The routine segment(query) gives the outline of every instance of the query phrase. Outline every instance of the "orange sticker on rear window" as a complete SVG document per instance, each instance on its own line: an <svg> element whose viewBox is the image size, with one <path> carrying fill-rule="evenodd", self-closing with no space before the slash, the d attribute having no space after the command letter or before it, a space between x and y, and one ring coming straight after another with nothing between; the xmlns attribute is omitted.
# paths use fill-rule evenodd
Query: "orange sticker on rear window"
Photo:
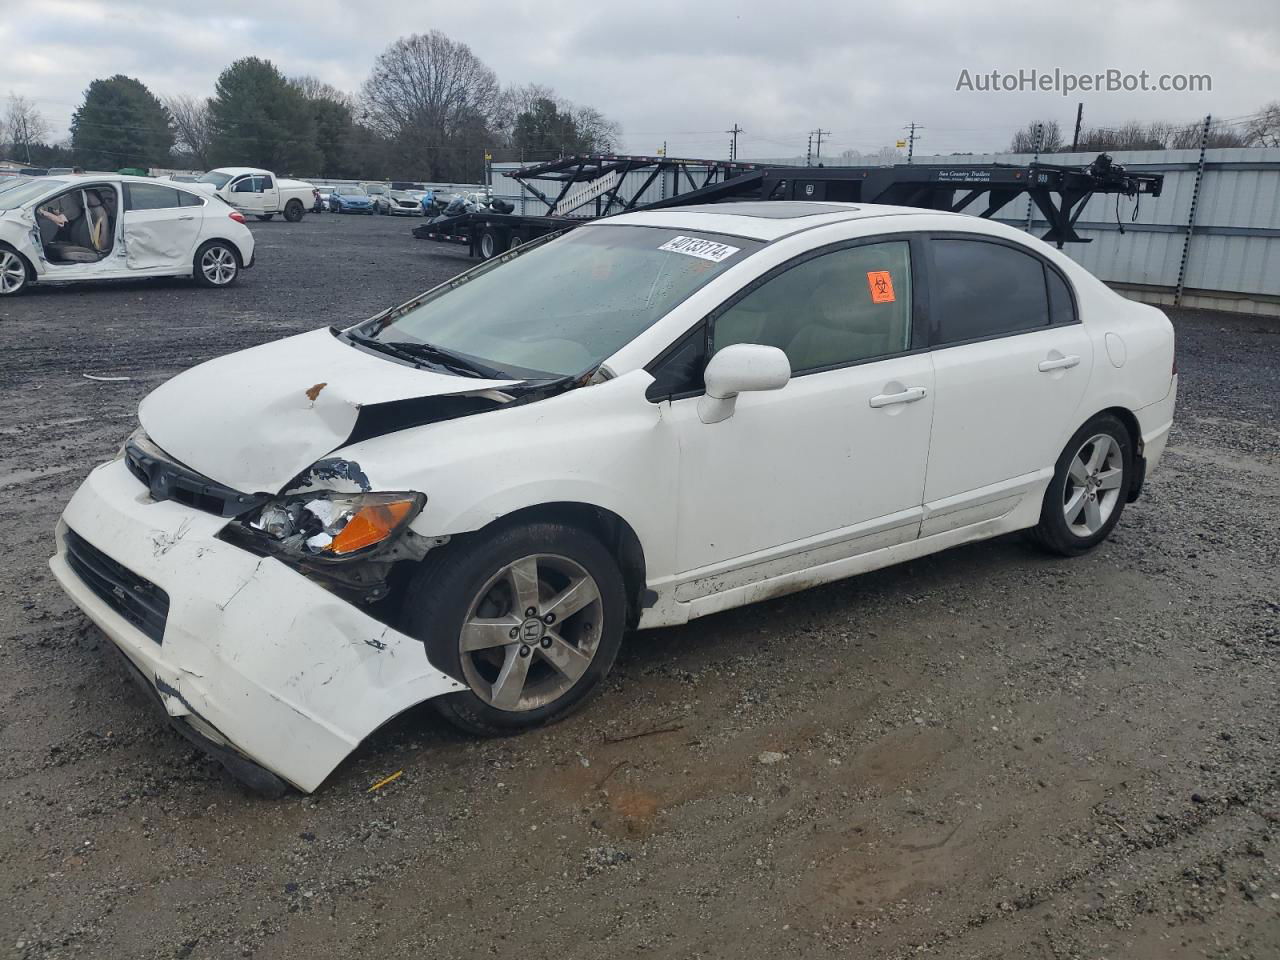
<svg viewBox="0 0 1280 960"><path fill-rule="evenodd" d="M895 301L895 297L890 271L867 271L867 277L872 303L889 303Z"/></svg>

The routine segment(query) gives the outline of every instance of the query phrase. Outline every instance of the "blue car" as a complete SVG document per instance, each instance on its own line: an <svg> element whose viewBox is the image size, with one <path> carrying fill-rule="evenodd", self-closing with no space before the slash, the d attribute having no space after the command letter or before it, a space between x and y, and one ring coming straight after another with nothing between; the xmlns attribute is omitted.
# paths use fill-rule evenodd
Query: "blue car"
<svg viewBox="0 0 1280 960"><path fill-rule="evenodd" d="M339 213L363 213L371 215L375 212L372 200L363 188L358 186L339 186L332 189L329 200L331 211Z"/></svg>

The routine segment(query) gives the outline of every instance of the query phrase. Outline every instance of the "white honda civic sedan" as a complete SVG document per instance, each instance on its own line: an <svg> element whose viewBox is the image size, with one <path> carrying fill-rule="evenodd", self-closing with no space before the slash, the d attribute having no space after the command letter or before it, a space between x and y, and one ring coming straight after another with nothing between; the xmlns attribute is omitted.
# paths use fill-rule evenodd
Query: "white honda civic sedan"
<svg viewBox="0 0 1280 960"><path fill-rule="evenodd" d="M1176 384L1173 328L1160 310L1121 298L1064 255L1010 227L960 215L904 208L770 201L622 215L517 249L355 327L323 329L211 361L179 375L142 401L139 427L116 458L91 472L62 515L52 567L63 587L116 644L177 724L251 782L313 790L364 737L401 711L430 698L450 720L481 735L520 730L561 718L601 684L627 631L669 625L1011 531L1029 530L1044 547L1068 556L1090 550L1109 534L1160 459L1172 422Z"/></svg>
<svg viewBox="0 0 1280 960"><path fill-rule="evenodd" d="M109 174L88 174L32 179L0 193L0 296L17 294L34 283L168 276L193 276L202 286L225 287L235 282L241 271L253 265L254 240L241 215L221 200L172 182Z"/></svg>

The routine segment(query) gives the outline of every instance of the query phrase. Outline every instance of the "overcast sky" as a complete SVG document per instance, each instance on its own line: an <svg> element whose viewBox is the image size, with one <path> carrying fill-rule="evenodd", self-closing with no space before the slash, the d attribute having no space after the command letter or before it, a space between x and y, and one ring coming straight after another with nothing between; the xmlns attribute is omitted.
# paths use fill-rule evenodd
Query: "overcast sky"
<svg viewBox="0 0 1280 960"><path fill-rule="evenodd" d="M670 155L724 156L731 125L741 124L740 157L779 157L803 154L808 130L831 130L823 155L849 148L870 153L893 142L911 119L923 125L918 152L985 151L1006 147L1013 129L1033 118L1057 119L1069 136L1077 100L1084 100L1086 126L1135 118L1183 121L1204 117L1241 118L1280 95L1280 2L1268 0L1037 3L945 2L866 4L744 1L706 4L660 0L625 5L548 0L532 3L365 0L358 4L331 0L171 0L37 0L0 18L0 95L15 91L34 99L62 137L89 81L119 73L139 78L156 93L209 95L219 71L235 58L251 54L271 59L286 75L311 74L356 93L376 55L398 36L437 28L466 43L508 84L535 82L551 85L571 100L592 104L623 125L625 150L650 154L667 139ZM1085 74L1107 70L1212 76L1211 93L957 93L959 75L1034 69Z"/></svg>

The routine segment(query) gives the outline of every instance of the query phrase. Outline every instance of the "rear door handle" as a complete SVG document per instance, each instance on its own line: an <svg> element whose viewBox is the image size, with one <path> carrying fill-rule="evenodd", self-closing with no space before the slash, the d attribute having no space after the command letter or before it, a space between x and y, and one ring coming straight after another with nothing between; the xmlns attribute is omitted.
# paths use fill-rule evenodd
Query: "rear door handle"
<svg viewBox="0 0 1280 960"><path fill-rule="evenodd" d="M899 404L910 403L923 399L927 394L926 388L921 386L907 388L899 393L875 395L868 400L871 408L879 408Z"/></svg>
<svg viewBox="0 0 1280 960"><path fill-rule="evenodd" d="M1069 355L1056 358L1048 359L1041 361L1038 365L1039 372L1049 372L1061 369L1068 369L1076 366L1080 363L1081 359L1078 355Z"/></svg>

